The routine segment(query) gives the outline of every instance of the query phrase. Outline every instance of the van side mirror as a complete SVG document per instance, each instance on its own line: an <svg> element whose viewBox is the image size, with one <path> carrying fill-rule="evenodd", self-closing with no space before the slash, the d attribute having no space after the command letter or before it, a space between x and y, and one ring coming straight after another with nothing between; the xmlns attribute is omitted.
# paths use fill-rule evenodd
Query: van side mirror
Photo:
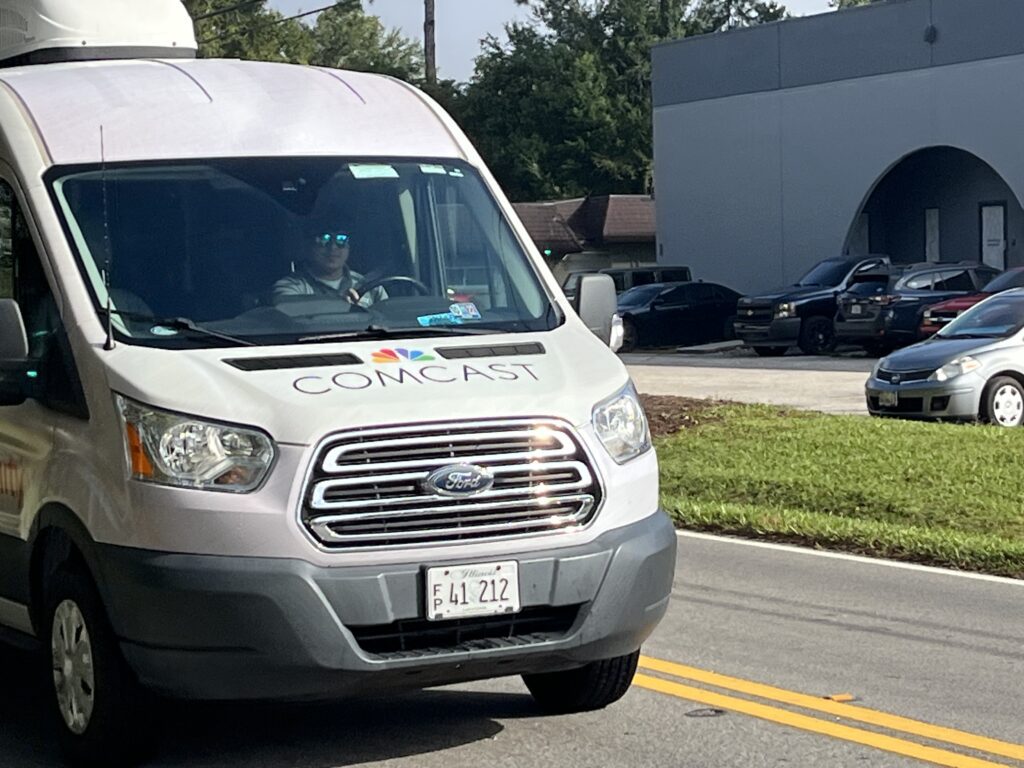
<svg viewBox="0 0 1024 768"><path fill-rule="evenodd" d="M20 308L13 299L0 299L0 406L10 406L22 404L28 397L29 385L33 372L28 360L28 343Z"/></svg>
<svg viewBox="0 0 1024 768"><path fill-rule="evenodd" d="M578 314L586 326L606 344L611 344L613 319L617 312L617 301L614 283L611 276L604 274L582 276L577 291Z"/></svg>

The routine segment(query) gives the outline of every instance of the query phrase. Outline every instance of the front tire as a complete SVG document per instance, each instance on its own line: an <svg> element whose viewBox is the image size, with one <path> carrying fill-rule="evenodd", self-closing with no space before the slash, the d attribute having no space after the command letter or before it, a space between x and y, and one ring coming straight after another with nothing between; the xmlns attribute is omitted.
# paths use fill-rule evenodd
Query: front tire
<svg viewBox="0 0 1024 768"><path fill-rule="evenodd" d="M52 707L60 745L70 763L81 768L110 768L134 765L151 748L152 716L151 703L124 660L96 589L86 569L65 564L48 578L45 587L45 626L43 638L48 647L53 683Z"/></svg>
<svg viewBox="0 0 1024 768"><path fill-rule="evenodd" d="M640 654L638 650L632 654L593 662L577 669L559 672L523 675L523 680L538 705L546 712L553 714L564 714L602 709L620 699L628 690L635 674Z"/></svg>
<svg viewBox="0 0 1024 768"><path fill-rule="evenodd" d="M829 355L836 347L836 336L833 321L825 316L814 316L806 319L802 322L798 346L805 355Z"/></svg>
<svg viewBox="0 0 1024 768"><path fill-rule="evenodd" d="M1024 388L1018 380L1008 376L997 376L988 382L982 395L982 420L994 425L1004 427L1019 427L1024 421Z"/></svg>

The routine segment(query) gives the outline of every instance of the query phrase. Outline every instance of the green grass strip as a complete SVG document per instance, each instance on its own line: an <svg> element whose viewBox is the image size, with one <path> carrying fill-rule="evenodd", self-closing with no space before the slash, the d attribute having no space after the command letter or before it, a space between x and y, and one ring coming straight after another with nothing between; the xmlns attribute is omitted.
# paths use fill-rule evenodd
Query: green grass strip
<svg viewBox="0 0 1024 768"><path fill-rule="evenodd" d="M773 407L725 405L709 410L699 426L658 441L663 505L684 528L760 537L1024 579L1024 431L961 425L928 424L780 411Z"/></svg>

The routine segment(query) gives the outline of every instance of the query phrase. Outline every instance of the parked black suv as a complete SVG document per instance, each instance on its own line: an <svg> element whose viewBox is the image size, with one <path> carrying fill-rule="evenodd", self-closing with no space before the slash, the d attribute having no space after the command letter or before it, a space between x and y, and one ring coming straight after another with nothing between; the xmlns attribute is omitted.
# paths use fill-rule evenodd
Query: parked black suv
<svg viewBox="0 0 1024 768"><path fill-rule="evenodd" d="M863 346L871 352L879 353L915 342L919 339L919 330L925 310L931 306L949 299L978 292L1000 272L996 268L976 262L930 263L894 266L886 279L855 283L839 298L835 320L836 337L841 342Z"/></svg>
<svg viewBox="0 0 1024 768"><path fill-rule="evenodd" d="M847 289L857 274L885 268L889 263L888 257L879 255L823 260L810 269L796 284L757 295L740 298L737 309L736 336L762 356L775 356L784 354L790 346L797 345L806 354L827 354L833 350L836 342L833 321L837 308L837 296Z"/></svg>

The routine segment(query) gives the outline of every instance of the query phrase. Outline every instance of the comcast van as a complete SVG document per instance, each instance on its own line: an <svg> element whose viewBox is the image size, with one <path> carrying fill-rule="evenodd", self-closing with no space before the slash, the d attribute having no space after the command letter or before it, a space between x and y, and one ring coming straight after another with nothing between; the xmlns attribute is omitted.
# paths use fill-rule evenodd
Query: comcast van
<svg viewBox="0 0 1024 768"><path fill-rule="evenodd" d="M481 159L454 122L418 90L388 77L310 67L196 58L192 24L177 0L0 0L0 345L0 635L35 646L52 661L52 702L65 750L74 763L109 766L131 761L147 746L153 694L209 700L303 700L520 674L541 708L561 712L604 707L628 690L643 642L667 609L675 558L674 530L658 506L657 464L638 396L613 351L615 293L608 277L586 276L571 308Z"/></svg>

